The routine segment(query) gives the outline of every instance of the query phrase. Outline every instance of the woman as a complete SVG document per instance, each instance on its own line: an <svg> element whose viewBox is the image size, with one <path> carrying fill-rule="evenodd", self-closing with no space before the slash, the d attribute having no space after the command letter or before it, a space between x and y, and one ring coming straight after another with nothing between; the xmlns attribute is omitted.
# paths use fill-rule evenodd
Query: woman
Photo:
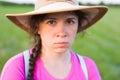
<svg viewBox="0 0 120 80"><path fill-rule="evenodd" d="M86 77L82 68L82 63L79 59L78 57L70 48L73 42L76 35L76 33L81 32L92 25L93 24L101 18L102 18L105 13L107 12L107 8L103 6L79 6L75 0L37 0L34 11L22 14L7 14L7 17L14 23L19 27L27 32L34 37L35 42L35 46L33 48L28 50L30 55L29 62L27 78L25 76L25 64L23 56L23 52L15 56L8 61L4 67L1 76L1 80L52 80L86 80ZM89 58L84 56L83 59L85 62L88 74L88 80L101 80L101 78L95 63L94 62L94 61Z"/></svg>

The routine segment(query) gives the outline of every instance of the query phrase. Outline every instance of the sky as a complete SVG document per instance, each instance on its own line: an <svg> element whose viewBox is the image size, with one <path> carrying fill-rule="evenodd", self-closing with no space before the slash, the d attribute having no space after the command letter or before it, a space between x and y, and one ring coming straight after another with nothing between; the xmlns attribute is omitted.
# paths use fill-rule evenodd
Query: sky
<svg viewBox="0 0 120 80"><path fill-rule="evenodd" d="M87 2L91 3L95 3L96 4L102 1L105 3L118 4L120 4L120 0L77 0L83 3L89 3ZM32 3L32 4L36 1L34 0L5 0L8 1L18 3Z"/></svg>
<svg viewBox="0 0 120 80"><path fill-rule="evenodd" d="M120 4L120 0L77 0L84 3L90 2L88 3L96 3L96 4L101 2L102 1L105 3L109 3L116 4Z"/></svg>

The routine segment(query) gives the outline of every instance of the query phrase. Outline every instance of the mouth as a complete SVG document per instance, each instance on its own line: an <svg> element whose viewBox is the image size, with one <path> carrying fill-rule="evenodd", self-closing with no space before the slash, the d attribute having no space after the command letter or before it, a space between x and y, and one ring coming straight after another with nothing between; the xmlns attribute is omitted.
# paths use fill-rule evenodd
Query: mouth
<svg viewBox="0 0 120 80"><path fill-rule="evenodd" d="M69 43L67 42L56 42L55 45L59 47L67 47Z"/></svg>

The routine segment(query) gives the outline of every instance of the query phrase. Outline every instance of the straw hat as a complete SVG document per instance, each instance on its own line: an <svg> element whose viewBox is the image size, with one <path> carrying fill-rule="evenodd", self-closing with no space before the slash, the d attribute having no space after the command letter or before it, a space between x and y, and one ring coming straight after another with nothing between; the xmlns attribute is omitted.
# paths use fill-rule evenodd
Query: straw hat
<svg viewBox="0 0 120 80"><path fill-rule="evenodd" d="M27 32L30 32L30 28L29 23L28 23L31 16L34 15L52 13L58 12L73 11L77 11L75 10L79 11L79 10L83 12L87 13L86 18L88 19L89 23L89 24L86 22L82 22L82 25L80 29L78 29L78 32L82 31L89 27L96 22L101 18L103 17L106 12L107 12L108 8L104 6L85 6L79 5L77 1L75 0L36 0L35 6L35 10L30 12L18 14L6 14L7 18L10 20L19 27Z"/></svg>

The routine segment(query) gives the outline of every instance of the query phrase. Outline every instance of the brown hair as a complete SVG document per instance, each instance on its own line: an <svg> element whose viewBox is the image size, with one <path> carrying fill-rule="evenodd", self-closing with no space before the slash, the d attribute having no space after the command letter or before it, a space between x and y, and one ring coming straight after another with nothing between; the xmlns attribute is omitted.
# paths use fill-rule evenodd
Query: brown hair
<svg viewBox="0 0 120 80"><path fill-rule="evenodd" d="M32 54L30 55L29 64L29 69L28 76L27 80L33 80L34 67L35 63L35 62L37 58L40 54L41 52L41 48L42 44L41 46L41 40L40 35L36 32L38 32L39 24L39 22L43 20L45 16L46 15L36 15L32 16L29 22L31 28L30 33L30 34L34 39L34 48L32 50Z"/></svg>
<svg viewBox="0 0 120 80"><path fill-rule="evenodd" d="M41 43L41 39L39 33L38 35L39 22L43 20L46 15L36 15L32 16L29 22L31 28L30 32L31 30L30 34L33 36L34 40L34 44L35 44L33 49L32 50L32 54L30 55L29 64L29 69L28 76L27 80L33 80L34 70L35 62L38 56L40 55L41 51L41 47L42 47ZM85 13L84 13L80 11L75 11L75 13L78 17L79 24L78 22L79 28L81 25L81 20L84 19Z"/></svg>

